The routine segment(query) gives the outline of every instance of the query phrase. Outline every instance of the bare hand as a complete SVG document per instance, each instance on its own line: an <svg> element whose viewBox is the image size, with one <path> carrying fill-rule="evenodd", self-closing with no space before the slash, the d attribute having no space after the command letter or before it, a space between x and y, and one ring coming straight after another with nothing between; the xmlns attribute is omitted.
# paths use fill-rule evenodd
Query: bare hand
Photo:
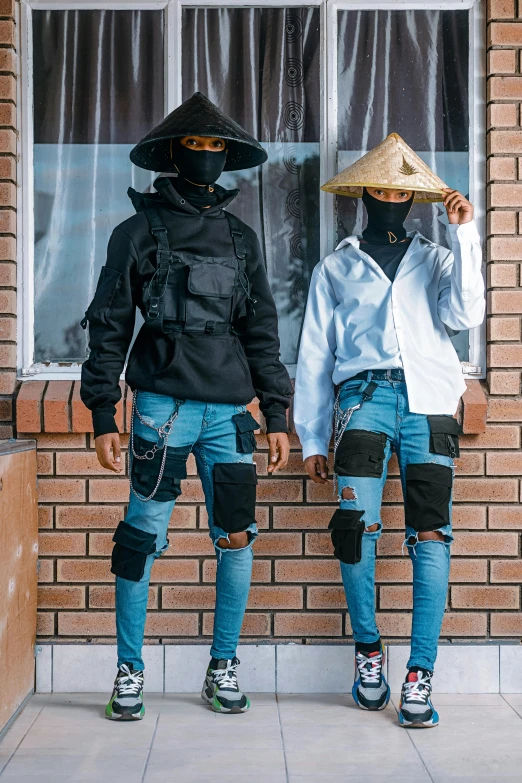
<svg viewBox="0 0 522 783"><path fill-rule="evenodd" d="M122 469L120 438L118 433L109 433L98 436L95 440L95 444L98 461L102 467L115 472L120 473Z"/></svg>
<svg viewBox="0 0 522 783"><path fill-rule="evenodd" d="M307 474L315 483L324 484L328 482L328 471L327 458L322 455L314 455L307 458L304 463Z"/></svg>
<svg viewBox="0 0 522 783"><path fill-rule="evenodd" d="M286 433L271 433L266 435L269 447L269 462L267 470L271 474L286 466L289 458L290 448L288 437Z"/></svg>
<svg viewBox="0 0 522 783"><path fill-rule="evenodd" d="M474 207L460 192L448 188L443 202L447 212L448 218L450 224L464 224L473 221Z"/></svg>

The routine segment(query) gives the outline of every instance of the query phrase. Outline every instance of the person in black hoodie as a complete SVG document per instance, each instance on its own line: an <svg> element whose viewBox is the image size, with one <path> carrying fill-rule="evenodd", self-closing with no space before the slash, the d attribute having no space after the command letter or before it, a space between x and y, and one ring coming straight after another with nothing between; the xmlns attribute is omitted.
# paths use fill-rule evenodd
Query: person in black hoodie
<svg viewBox="0 0 522 783"><path fill-rule="evenodd" d="M127 516L116 528L111 570L116 576L116 607L118 671L106 714L109 719L132 720L144 717L142 648L152 563L168 548L167 529L190 453L194 452L204 491L211 535L217 558L215 617L211 655L201 695L218 712L246 712L251 702L238 688L236 649L249 592L256 527L254 516L257 478L253 455L258 424L245 407L256 394L266 421L270 474L286 464L289 452L286 413L293 392L287 372L279 358L277 315L257 237L253 230L225 209L240 191L227 191L215 183L222 171L259 166L268 157L258 142L198 92L143 138L131 152L131 161L143 168L177 176L160 176L154 183L156 194L128 191L138 214L118 225L110 238L106 265L102 268L96 292L81 324L89 327L89 356L82 368L81 398L92 413L96 450L101 466L120 473L122 469L119 437L114 415L121 394L119 382L134 331L136 307L145 319L128 358L126 379L134 394L130 436L131 492Z"/></svg>

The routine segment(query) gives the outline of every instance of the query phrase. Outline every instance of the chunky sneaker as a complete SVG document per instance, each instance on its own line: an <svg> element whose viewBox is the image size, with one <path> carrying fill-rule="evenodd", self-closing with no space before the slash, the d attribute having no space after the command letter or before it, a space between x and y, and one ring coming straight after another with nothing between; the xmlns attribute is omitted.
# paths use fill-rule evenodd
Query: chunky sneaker
<svg viewBox="0 0 522 783"><path fill-rule="evenodd" d="M409 728L430 728L438 725L439 717L431 702L431 694L432 690L431 679L433 673L427 670L421 669L417 671L409 671L402 689L399 707L399 722L401 726Z"/></svg>
<svg viewBox="0 0 522 783"><path fill-rule="evenodd" d="M114 684L114 689L110 700L105 709L105 714L108 719L113 720L139 720L143 718L145 714L145 709L143 701L144 672L141 670L134 671L131 663L122 664L118 671Z"/></svg>
<svg viewBox="0 0 522 783"><path fill-rule="evenodd" d="M361 709L372 710L380 710L386 707L390 698L390 690L383 673L383 669L385 662L385 647L381 645L381 652L365 653L361 651L356 651L355 658L355 679L352 691L352 695L356 703Z"/></svg>
<svg viewBox="0 0 522 783"><path fill-rule="evenodd" d="M221 660L211 659L201 693L202 698L210 704L215 712L230 713L240 713L248 711L250 704L249 698L239 690L236 669L240 662L235 656L232 660Z"/></svg>

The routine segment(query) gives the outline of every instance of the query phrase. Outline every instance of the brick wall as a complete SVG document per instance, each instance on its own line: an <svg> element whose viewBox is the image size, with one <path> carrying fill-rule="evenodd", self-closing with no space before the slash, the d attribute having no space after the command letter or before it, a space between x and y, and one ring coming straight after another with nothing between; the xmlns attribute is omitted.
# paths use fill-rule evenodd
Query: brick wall
<svg viewBox="0 0 522 783"><path fill-rule="evenodd" d="M470 434L464 435L455 488L455 537L448 608L443 629L443 638L474 641L522 637L520 605L522 508L519 504L522 471L520 371L522 367L520 266L522 252L522 0L491 0L488 6L488 389L488 424L483 428L483 395L477 382L471 382L464 409L465 429ZM78 383L33 381L24 383L17 399L17 426L20 437L35 437L38 442L40 517L40 554L39 635L42 640L111 640L114 636L114 590L109 568L112 531L123 516L128 495L128 479L111 477L97 466L88 415L78 398ZM258 518L261 534L256 546L253 587L243 630L245 639L329 640L344 641L350 637L337 562L332 557L327 525L334 507L332 489L312 484L303 475L298 440L292 435L292 453L288 470L274 478L266 477L266 452L261 450L256 457L260 477ZM212 623L214 559L208 536L200 486L190 462L190 477L171 520L170 550L153 568L147 636L149 641L210 641ZM12 74L0 75L0 167L1 286L0 305L3 311L0 351L1 417L7 434L11 425L10 393L14 383L14 225L12 177L14 133L11 129L14 91ZM403 515L396 463L392 462L383 511L385 531L379 545L377 596L380 627L386 639L402 640L410 631L411 565L401 552ZM0 62L8 70L14 53L11 47L12 21L0 19ZM120 425L128 424L129 400L124 400L119 410ZM0 15L11 11L11 5L0 0Z"/></svg>

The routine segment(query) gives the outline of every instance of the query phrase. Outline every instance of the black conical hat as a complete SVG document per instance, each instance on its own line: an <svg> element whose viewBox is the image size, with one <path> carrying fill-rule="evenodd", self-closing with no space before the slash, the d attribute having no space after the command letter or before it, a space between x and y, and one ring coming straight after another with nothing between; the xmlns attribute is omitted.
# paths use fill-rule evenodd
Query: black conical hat
<svg viewBox="0 0 522 783"><path fill-rule="evenodd" d="M233 120L225 115L202 93L197 92L171 113L136 145L130 153L130 159L136 165L147 170L167 172L176 171L170 153L170 139L193 135L223 138L227 140L227 160L224 170L237 170L250 168L264 163L268 156L266 152L255 139Z"/></svg>

